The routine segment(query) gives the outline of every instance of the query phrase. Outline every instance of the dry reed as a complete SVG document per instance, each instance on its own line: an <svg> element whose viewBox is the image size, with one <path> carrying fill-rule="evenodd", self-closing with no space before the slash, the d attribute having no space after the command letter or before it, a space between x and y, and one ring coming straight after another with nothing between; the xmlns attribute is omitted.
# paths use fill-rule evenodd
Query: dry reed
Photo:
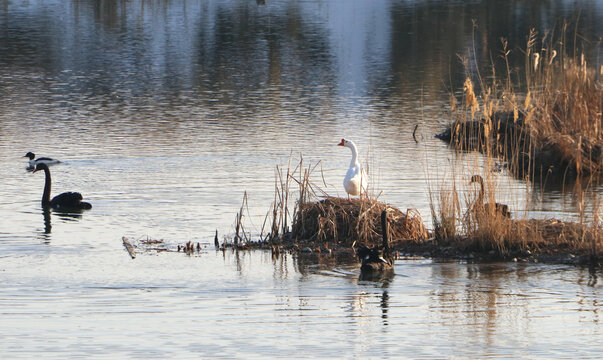
<svg viewBox="0 0 603 360"><path fill-rule="evenodd" d="M381 233L381 212L387 209L389 214L392 245L402 241L419 241L427 239L427 233L420 216L416 210L410 209L405 213L394 207L378 201L369 199L351 199L328 197L319 201L299 202L297 214L292 230L292 236L300 242L310 242L321 244L329 242L341 245L351 246L355 242L370 245L380 244Z"/></svg>
<svg viewBox="0 0 603 360"><path fill-rule="evenodd" d="M475 203L468 199L465 203L467 211L461 214L456 186L430 190L430 202L437 241L442 245L453 243L460 248L493 252L500 255L538 251L552 253L562 250L597 257L602 245L598 199L594 199L595 206L592 225L587 224L584 207L584 193L581 184L582 179L595 189L599 187L603 169L603 134L601 130L603 118L603 85L600 74L584 60L584 56L570 58L565 47L566 24L560 32L559 41L554 41L551 33L546 33L540 40L535 29L530 32L525 50L525 82L523 86L513 85L509 57L511 53L504 38L501 55L507 71L505 79L499 81L493 64L490 84L486 84L478 74L478 82L482 91L476 92L472 78L466 78L463 88L464 94L460 107L454 97L452 107L456 117L447 130L437 136L448 141L458 150L478 150L486 156L487 168L492 168L493 159L501 158L506 162L509 172L522 179L531 180L557 175L563 180L572 179L578 183L573 188L578 199L580 223L573 223L556 220L512 220L497 214L493 207L476 211ZM494 205L496 189L486 180L486 198Z"/></svg>
<svg viewBox="0 0 603 360"><path fill-rule="evenodd" d="M297 199L293 211L291 231L286 233L287 229L283 229L282 234L292 242L316 245L330 244L344 246L350 246L355 242L369 245L378 244L381 236L381 226L380 217L383 210L388 209L390 217L390 226L392 237L392 243L407 240L419 241L427 238L427 231L417 210L409 209L405 213L390 205L380 202L375 198L355 199L348 199L329 196L319 185L311 180L311 174L319 169L318 164L304 168L303 158L292 171L287 171L287 182L279 181L280 187L276 192L281 194L287 191L291 191L289 184L293 183L297 185ZM321 170L321 177L324 185L324 177Z"/></svg>
<svg viewBox="0 0 603 360"><path fill-rule="evenodd" d="M546 33L540 40L535 29L530 32L525 50L525 85L513 85L509 61L510 51L504 38L501 55L506 65L507 77L502 81L498 80L493 65L490 84L485 84L479 76L478 80L481 88L479 94L474 87L474 81L469 77L465 80L463 106L454 106L456 119L440 137L451 142L457 148L463 150L478 150L495 157L502 157L507 161L510 171L519 177L532 179L550 175L570 178L594 176L598 179L603 175L603 83L597 69L589 65L582 54L579 58L567 56L564 42L567 25L561 30L558 41L553 41L552 33Z"/></svg>

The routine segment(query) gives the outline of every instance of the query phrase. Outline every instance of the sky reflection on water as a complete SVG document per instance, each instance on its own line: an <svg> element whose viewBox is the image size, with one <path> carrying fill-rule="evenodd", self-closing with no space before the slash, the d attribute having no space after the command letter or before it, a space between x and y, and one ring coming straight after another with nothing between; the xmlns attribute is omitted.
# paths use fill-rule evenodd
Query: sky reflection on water
<svg viewBox="0 0 603 360"><path fill-rule="evenodd" d="M274 167L303 157L305 165L320 163L319 183L331 195L343 195L341 184L350 156L336 145L342 137L354 139L371 168L375 188L383 200L403 209L416 207L430 227L428 188L456 177L462 193L470 195L466 174L483 166L479 154L454 154L433 136L449 119L449 91L459 91L468 74L456 57L474 45L480 70L487 69L502 36L508 37L510 46L517 52L532 25L542 33L563 18L580 17L579 32L595 42L603 32L601 1L418 2L398 1L268 1L264 7L253 1L0 1L0 294L0 357L183 358L598 358L602 352L599 314L601 291L600 272L550 265L436 263L423 259L398 260L394 277L385 281L359 281L357 264L301 259L288 255L275 260L265 252L215 252L211 245L215 231L228 236L246 190L251 210L245 224L255 237L273 198ZM519 214L524 208L533 216L575 217L576 199L559 189L535 192L535 198L526 198L526 184L503 173L495 175L501 198ZM65 163L52 167L53 193L81 191L94 209L75 217L40 210L43 176L26 172L23 155L28 151L61 159ZM122 247L121 236L135 240L147 236L162 240L170 250L189 240L206 246L198 257L169 252L141 254L132 261ZM411 133L418 123L419 145ZM594 50L587 55L601 64Z"/></svg>

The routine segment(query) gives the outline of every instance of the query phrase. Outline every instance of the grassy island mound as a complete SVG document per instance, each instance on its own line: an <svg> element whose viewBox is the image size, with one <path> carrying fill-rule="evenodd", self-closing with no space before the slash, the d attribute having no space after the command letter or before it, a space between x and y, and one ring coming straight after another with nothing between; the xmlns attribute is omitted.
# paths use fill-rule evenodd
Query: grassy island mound
<svg viewBox="0 0 603 360"><path fill-rule="evenodd" d="M418 253L428 257L461 259L477 261L489 261L498 260L583 265L599 267L603 265L600 256L600 250L603 246L603 229L595 226L587 226L555 219L525 219L517 220L486 217L469 232L447 236L436 231L436 237L431 244L424 244L420 247L414 246L399 247L399 249L414 254Z"/></svg>
<svg viewBox="0 0 603 360"><path fill-rule="evenodd" d="M292 226L291 237L301 244L322 245L326 243L336 244L340 246L351 246L354 242L369 246L381 244L382 231L381 226L381 212L387 209L390 221L390 237L392 245L404 241L419 242L428 239L427 231L420 216L416 210L410 209L404 212L390 205L371 199L350 199L334 197L329 197L315 202L304 202L299 204Z"/></svg>

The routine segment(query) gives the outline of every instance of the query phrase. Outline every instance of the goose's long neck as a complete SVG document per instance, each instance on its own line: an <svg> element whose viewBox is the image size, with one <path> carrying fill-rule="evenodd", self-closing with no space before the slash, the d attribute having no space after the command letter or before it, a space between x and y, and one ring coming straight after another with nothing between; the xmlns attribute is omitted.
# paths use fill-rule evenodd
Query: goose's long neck
<svg viewBox="0 0 603 360"><path fill-rule="evenodd" d="M481 177L477 179L480 186L479 194L478 196L477 203L481 205L482 205L484 201L484 197L485 193L483 180Z"/></svg>
<svg viewBox="0 0 603 360"><path fill-rule="evenodd" d="M348 147L351 149L352 153L352 158L350 163L350 167L353 167L359 165L358 162L358 155L356 146L352 143L351 144L350 142Z"/></svg>
<svg viewBox="0 0 603 360"><path fill-rule="evenodd" d="M44 170L45 176L45 182L44 191L42 197L42 205L44 206L49 204L50 202L51 182L51 177L49 169L46 167L42 170Z"/></svg>
<svg viewBox="0 0 603 360"><path fill-rule="evenodd" d="M381 215L382 235L383 243L383 247L386 252L389 252L389 225L388 221L387 212L388 211L384 210Z"/></svg>

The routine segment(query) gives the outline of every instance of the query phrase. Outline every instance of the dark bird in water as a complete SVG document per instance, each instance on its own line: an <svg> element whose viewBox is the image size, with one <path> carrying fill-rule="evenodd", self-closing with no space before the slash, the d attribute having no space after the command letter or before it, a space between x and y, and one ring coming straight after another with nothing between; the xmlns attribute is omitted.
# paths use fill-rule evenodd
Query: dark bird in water
<svg viewBox="0 0 603 360"><path fill-rule="evenodd" d="M93 208L90 203L81 201L83 198L81 194L77 192L67 192L59 194L50 200L51 184L51 177L48 165L44 163L40 163L35 166L34 173L38 171L43 170L45 174L45 185L41 203L44 208L51 208L57 210L85 210Z"/></svg>
<svg viewBox="0 0 603 360"><path fill-rule="evenodd" d="M492 205L489 203L484 203L485 190L484 187L484 182L483 178L479 175L473 175L471 178L470 184L479 183L480 187L479 195L475 202L473 206L473 211L480 213L487 211L492 208ZM494 203L493 208L496 215L501 215L510 218L511 214L508 208L508 205L499 203Z"/></svg>
<svg viewBox="0 0 603 360"><path fill-rule="evenodd" d="M361 262L361 272L371 272L384 271L393 269L393 262L394 264L393 255L389 247L389 218L386 209L381 214L382 237L383 241L382 245L377 245L371 248L364 245L358 246L355 250L356 254Z"/></svg>
<svg viewBox="0 0 603 360"><path fill-rule="evenodd" d="M35 159L35 154L31 152L28 152L24 157L30 158L29 159L29 169L33 170L37 164L39 164L43 163L48 165L52 165L60 163L62 163L58 160L57 160L47 157L42 157Z"/></svg>

